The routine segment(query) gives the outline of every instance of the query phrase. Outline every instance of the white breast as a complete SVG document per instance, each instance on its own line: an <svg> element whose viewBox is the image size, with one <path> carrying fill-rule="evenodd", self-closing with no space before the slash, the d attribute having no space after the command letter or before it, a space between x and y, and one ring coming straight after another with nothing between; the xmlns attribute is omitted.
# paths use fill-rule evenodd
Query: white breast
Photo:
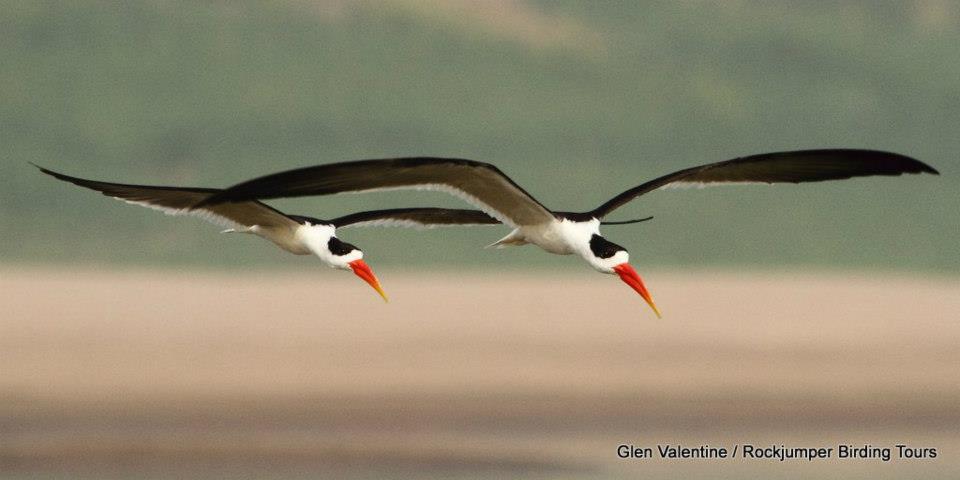
<svg viewBox="0 0 960 480"><path fill-rule="evenodd" d="M589 252L589 244L591 236L599 233L600 221L595 219L585 222L576 222L565 219L541 225L520 227L519 232L527 242L535 244L548 252L561 255L576 254L584 255Z"/></svg>
<svg viewBox="0 0 960 480"><path fill-rule="evenodd" d="M300 225L296 231L295 236L299 242L327 264L332 264L334 260L333 256L329 250L328 245L329 239L335 235L335 227L328 225L314 225L308 223Z"/></svg>

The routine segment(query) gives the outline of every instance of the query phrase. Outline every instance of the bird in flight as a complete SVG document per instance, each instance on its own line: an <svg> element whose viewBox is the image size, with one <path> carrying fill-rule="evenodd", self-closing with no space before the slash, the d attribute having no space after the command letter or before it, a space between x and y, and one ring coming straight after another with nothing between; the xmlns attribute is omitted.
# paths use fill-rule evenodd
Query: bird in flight
<svg viewBox="0 0 960 480"><path fill-rule="evenodd" d="M801 183L879 175L895 176L907 173L938 173L935 169L917 160L900 154L870 150L844 149L821 149L758 154L689 168L659 177L623 192L593 210L580 213L553 211L543 205L494 165L465 159L422 157L365 160L328 164L285 171L253 179L204 197L194 207L199 209L263 199L402 189L437 190L456 195L513 229L509 234L492 245L497 247L534 244L551 253L564 255L577 254L598 272L616 275L640 295L659 317L660 313L641 277L630 264L628 250L600 236L599 228L604 217L637 197L669 185L691 184L704 186L743 183Z"/></svg>
<svg viewBox="0 0 960 480"><path fill-rule="evenodd" d="M496 225L498 221L480 211L436 208L401 208L360 212L329 220L324 220L298 215L289 215L256 200L219 204L196 208L191 207L221 190L206 188L131 185L88 180L70 176L36 166L44 173L60 180L78 185L130 203L162 211L171 215L192 215L228 228L222 233L246 233L256 235L272 242L285 251L298 255L315 255L325 264L335 269L351 270L378 292L386 302L387 296L375 274L363 259L364 253L360 248L336 238L336 228L371 226L396 226L426 228L448 225Z"/></svg>

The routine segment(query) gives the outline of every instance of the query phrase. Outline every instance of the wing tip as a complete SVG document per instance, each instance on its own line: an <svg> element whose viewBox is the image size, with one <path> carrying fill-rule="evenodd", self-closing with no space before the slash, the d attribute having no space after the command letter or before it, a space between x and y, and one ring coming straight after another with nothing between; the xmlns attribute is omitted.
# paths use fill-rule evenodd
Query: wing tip
<svg viewBox="0 0 960 480"><path fill-rule="evenodd" d="M877 161L885 163L885 168L887 172L877 174L884 175L919 174L926 173L934 175L940 175L939 171L928 164L908 155L889 151L869 149L853 149L839 148L837 149L807 150L801 150L794 152L781 152L786 154L793 153L801 153L808 152L815 153L819 152L828 153L851 154L857 155L862 159L871 158Z"/></svg>
<svg viewBox="0 0 960 480"><path fill-rule="evenodd" d="M917 161L920 165L920 170L916 173L928 173L934 175L940 175L939 171L931 166L923 162Z"/></svg>
<svg viewBox="0 0 960 480"><path fill-rule="evenodd" d="M27 161L28 164L33 166L40 170L41 172L55 177L59 174L37 164L31 161Z"/></svg>
<svg viewBox="0 0 960 480"><path fill-rule="evenodd" d="M39 165L35 163L28 161L29 164L39 169L41 173L48 175L56 179L63 181L80 185L83 180L79 178L60 173L46 168Z"/></svg>
<svg viewBox="0 0 960 480"><path fill-rule="evenodd" d="M900 161L901 173L915 174L926 173L934 175L940 175L939 171L928 164L910 156L892 152L876 152Z"/></svg>

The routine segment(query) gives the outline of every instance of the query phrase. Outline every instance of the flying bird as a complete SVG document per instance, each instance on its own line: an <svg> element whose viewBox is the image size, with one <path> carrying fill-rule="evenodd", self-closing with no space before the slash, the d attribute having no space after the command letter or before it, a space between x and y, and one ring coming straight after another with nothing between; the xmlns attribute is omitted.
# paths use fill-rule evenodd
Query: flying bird
<svg viewBox="0 0 960 480"><path fill-rule="evenodd" d="M907 173L938 173L935 169L917 160L900 154L869 150L843 149L822 149L758 154L689 168L659 177L623 192L593 210L580 213L551 211L492 164L463 159L422 157L366 160L328 164L285 171L241 183L204 198L195 207L202 208L261 199L403 189L436 190L447 192L462 198L513 229L508 235L491 245L497 247L534 244L551 253L564 255L577 254L599 272L616 275L639 294L659 317L660 313L642 279L630 264L627 249L600 236L599 228L604 217L635 198L668 185L681 184L713 185L739 183L801 183L878 175L895 176Z"/></svg>
<svg viewBox="0 0 960 480"><path fill-rule="evenodd" d="M299 215L289 215L256 200L212 205L199 208L191 208L211 195L218 193L217 189L119 184L77 178L36 166L44 173L60 180L78 185L130 203L162 211L171 215L192 215L228 228L222 233L243 233L254 234L272 242L285 251L299 255L315 255L325 264L333 268L352 271L377 291L386 302L387 297L372 269L364 262L362 249L336 238L336 228L371 226L394 226L428 228L447 225L493 225L501 223L481 211L435 208L401 208L360 212L329 220L325 220Z"/></svg>

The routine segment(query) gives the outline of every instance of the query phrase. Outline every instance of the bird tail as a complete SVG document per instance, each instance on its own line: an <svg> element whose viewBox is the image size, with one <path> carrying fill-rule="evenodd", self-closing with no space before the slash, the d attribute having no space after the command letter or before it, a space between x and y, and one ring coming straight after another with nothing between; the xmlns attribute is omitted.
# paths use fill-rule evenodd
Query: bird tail
<svg viewBox="0 0 960 480"><path fill-rule="evenodd" d="M257 232L257 226L249 226L251 227L235 228L229 228L221 231L220 233L242 233L253 234Z"/></svg>
<svg viewBox="0 0 960 480"><path fill-rule="evenodd" d="M528 243L519 233L519 229L515 229L505 237L485 247L486 248L505 248L509 246L520 246Z"/></svg>

